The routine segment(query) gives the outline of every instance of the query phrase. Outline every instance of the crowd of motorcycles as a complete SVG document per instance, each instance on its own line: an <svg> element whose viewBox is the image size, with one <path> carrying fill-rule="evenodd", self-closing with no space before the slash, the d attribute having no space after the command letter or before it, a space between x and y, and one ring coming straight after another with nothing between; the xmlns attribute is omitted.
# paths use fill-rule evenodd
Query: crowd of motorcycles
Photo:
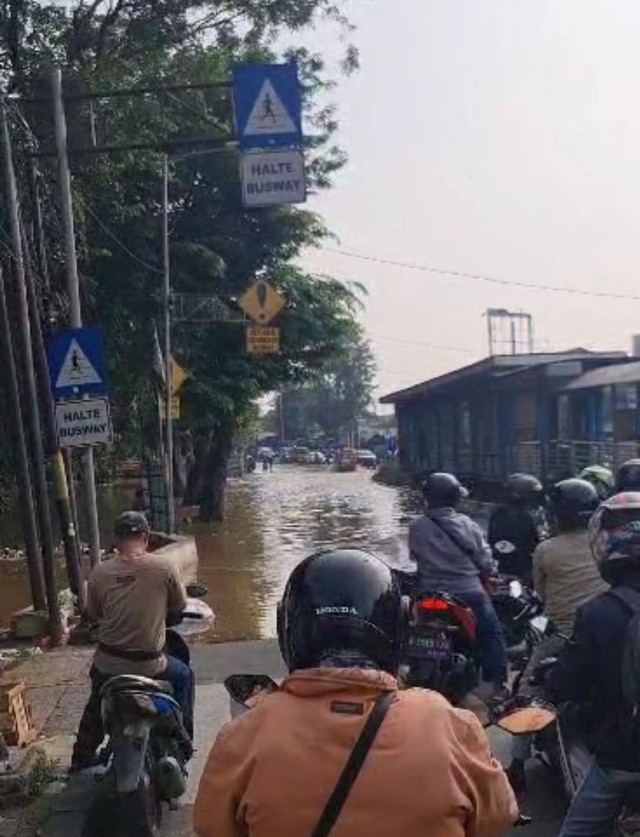
<svg viewBox="0 0 640 837"><path fill-rule="evenodd" d="M90 811L83 834L87 837L114 836L159 837L163 806L173 807L186 788L187 766L193 750L178 707L167 684L141 677L113 677L102 691L102 717L107 741L102 753L101 791ZM579 708L571 705L551 706L543 691L544 670L555 661L553 655L533 663L535 650L544 642L544 648L559 651L566 640L543 613L543 605L528 579L508 573L512 545L504 541L493 546L498 572L486 585L504 632L510 666L510 697L488 705L487 726L495 725L515 735L528 734L532 753L558 775L568 802L573 798L589 766L590 754ZM432 689L444 695L453 705L462 706L479 684L479 665L475 618L472 609L452 595L439 591L418 593L415 574L394 570L403 593L411 600L411 615L399 675L402 686ZM246 707L246 701L259 691L279 688L269 677L261 675L234 675L225 682L231 698L232 716ZM640 837L640 804L630 804L618 822L618 834ZM189 648L174 627L167 631L168 652L189 664ZM543 510L537 510L540 535L550 536ZM191 596L203 596L205 588L187 590ZM185 614L201 619L202 611ZM192 599L188 611L199 610ZM527 824L527 817L521 817L519 825Z"/></svg>

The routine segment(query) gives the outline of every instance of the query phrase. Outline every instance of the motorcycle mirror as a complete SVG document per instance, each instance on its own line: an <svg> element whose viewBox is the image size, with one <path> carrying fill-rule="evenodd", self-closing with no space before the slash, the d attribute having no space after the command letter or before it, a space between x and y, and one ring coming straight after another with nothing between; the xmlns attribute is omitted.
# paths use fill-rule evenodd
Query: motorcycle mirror
<svg viewBox="0 0 640 837"><path fill-rule="evenodd" d="M547 704L537 703L516 710L505 715L495 722L497 727L513 735L522 735L540 732L556 720L557 714L554 708Z"/></svg>
<svg viewBox="0 0 640 837"><path fill-rule="evenodd" d="M197 582L186 585L185 589L188 597L193 598L203 598L207 596L209 592L209 588L205 585Z"/></svg>
<svg viewBox="0 0 640 837"><path fill-rule="evenodd" d="M266 675L254 674L235 674L226 678L224 685L231 698L239 704L249 708L249 701L253 698L257 698L279 690L278 686L273 679Z"/></svg>

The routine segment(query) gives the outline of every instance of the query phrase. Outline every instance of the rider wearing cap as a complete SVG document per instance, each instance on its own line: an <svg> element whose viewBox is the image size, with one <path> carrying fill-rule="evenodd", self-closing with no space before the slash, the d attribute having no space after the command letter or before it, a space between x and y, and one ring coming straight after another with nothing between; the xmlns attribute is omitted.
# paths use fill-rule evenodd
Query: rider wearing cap
<svg viewBox="0 0 640 837"><path fill-rule="evenodd" d="M333 807L337 833L350 837L387 837L391 834L428 835L432 837L499 837L517 817L516 802L500 765L492 758L485 735L474 714L454 708L438 693L420 689L399 691L396 679L408 610L389 568L376 557L356 549L341 549L312 555L296 567L289 579L277 614L280 648L289 672L280 688L220 730L204 768L195 804L194 831L200 837L270 837L327 834L330 828L318 829L323 813L364 726L383 702L388 707L363 763L342 806Z"/></svg>
<svg viewBox="0 0 640 837"><path fill-rule="evenodd" d="M461 500L467 496L467 492L454 475L446 473L432 473L423 482L423 493L426 504L424 515L412 523L409 530L409 549L411 557L417 564L418 582L421 591L442 591L452 594L463 601L473 609L477 622L478 641L484 680L491 683L496 697L503 693L507 675L507 657L503 630L484 586L494 569L492 552L478 524L457 510Z"/></svg>
<svg viewBox="0 0 640 837"><path fill-rule="evenodd" d="M129 511L120 515L115 523L116 552L111 558L97 565L88 577L87 614L89 621L97 623L98 644L91 671L92 693L81 722L71 764L78 769L91 760L102 739L99 693L102 686L112 676L127 674L165 679L172 684L175 698L182 707L186 730L192 735L192 709L191 702L193 673L185 663L164 653L166 624L177 621L186 605L186 592L175 565L168 560L148 552L150 529L146 518L141 512Z"/></svg>

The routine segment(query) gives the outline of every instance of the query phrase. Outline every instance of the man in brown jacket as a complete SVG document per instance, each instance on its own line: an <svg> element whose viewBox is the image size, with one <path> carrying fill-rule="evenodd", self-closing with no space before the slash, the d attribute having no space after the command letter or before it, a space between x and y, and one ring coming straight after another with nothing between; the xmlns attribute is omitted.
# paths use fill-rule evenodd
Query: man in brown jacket
<svg viewBox="0 0 640 837"><path fill-rule="evenodd" d="M404 627L404 603L388 567L365 552L345 549L317 554L303 561L291 574L279 611L278 627L281 651L291 673L278 690L220 730L201 778L195 809L195 832L200 837L311 837L360 733L380 695L390 693L392 701L362 767L331 831L332 837L387 837L394 834L436 837L495 837L505 832L517 817L517 805L502 768L491 756L485 734L473 714L452 708L438 693L415 689L399 692L395 678Z"/></svg>

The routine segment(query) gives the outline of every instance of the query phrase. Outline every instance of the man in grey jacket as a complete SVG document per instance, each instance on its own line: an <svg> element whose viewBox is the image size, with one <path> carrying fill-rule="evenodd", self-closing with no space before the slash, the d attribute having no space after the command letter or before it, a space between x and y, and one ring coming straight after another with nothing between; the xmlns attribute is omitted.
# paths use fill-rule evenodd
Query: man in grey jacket
<svg viewBox="0 0 640 837"><path fill-rule="evenodd" d="M432 473L422 484L426 507L424 515L412 524L409 531L409 548L411 557L417 564L419 590L424 591L442 591L452 594L470 606L476 616L478 642L482 666L483 679L493 684L496 693L502 692L507 679L507 657L503 631L484 584L493 570L492 552L478 524L456 509L467 493L455 476L445 473Z"/></svg>

